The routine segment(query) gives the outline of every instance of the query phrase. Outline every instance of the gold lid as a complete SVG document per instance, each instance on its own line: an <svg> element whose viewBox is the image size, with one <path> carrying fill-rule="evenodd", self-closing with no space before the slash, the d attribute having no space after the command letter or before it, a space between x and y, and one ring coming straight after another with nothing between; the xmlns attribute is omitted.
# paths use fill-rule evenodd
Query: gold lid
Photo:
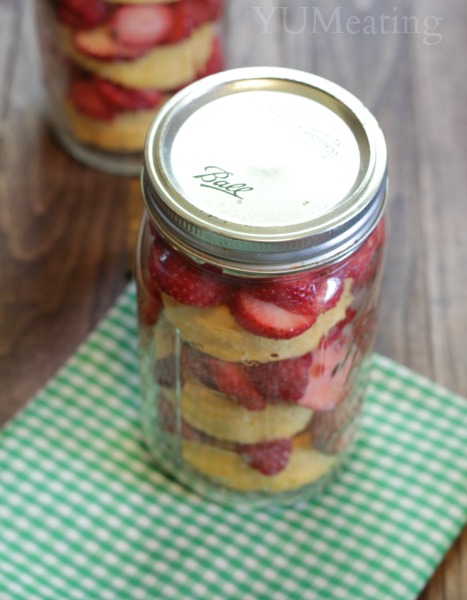
<svg viewBox="0 0 467 600"><path fill-rule="evenodd" d="M159 112L148 132L142 178L142 185L148 212L162 232L180 249L198 260L211 262L227 270L249 274L282 273L323 265L343 258L365 239L379 220L385 203L387 153L384 137L375 119L359 100L342 88L324 79L301 71L270 67L252 67L227 71L203 79L178 92Z"/></svg>

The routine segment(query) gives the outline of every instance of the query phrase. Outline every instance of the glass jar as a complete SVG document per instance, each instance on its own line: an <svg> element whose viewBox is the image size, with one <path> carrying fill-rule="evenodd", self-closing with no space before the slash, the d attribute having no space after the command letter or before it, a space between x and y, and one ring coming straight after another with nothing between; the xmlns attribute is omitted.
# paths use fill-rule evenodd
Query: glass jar
<svg viewBox="0 0 467 600"><path fill-rule="evenodd" d="M144 437L158 464L189 487L221 503L253 505L304 498L320 491L342 463L356 434L365 391L381 281L385 237L386 149L384 138L374 118L354 96L330 82L310 74L282 68L258 67L227 71L191 85L166 104L149 131L141 182L146 206L138 247L137 279Z"/></svg>
<svg viewBox="0 0 467 600"><path fill-rule="evenodd" d="M138 175L141 169L145 137L150 124L160 107L180 88L204 76L222 70L222 55L217 26L221 18L222 0L37 0L37 20L47 98L48 121L60 142L75 158L97 169L125 175Z"/></svg>

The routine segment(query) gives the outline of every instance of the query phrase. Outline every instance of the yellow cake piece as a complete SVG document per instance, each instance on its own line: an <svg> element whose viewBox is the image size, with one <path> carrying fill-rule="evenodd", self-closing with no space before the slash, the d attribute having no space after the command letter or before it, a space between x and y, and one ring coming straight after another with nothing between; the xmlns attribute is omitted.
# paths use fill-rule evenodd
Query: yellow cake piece
<svg viewBox="0 0 467 600"><path fill-rule="evenodd" d="M178 43L161 45L154 48L142 56L132 60L101 60L93 58L79 51L73 43L73 29L60 25L60 33L65 54L69 56L81 67L89 71L113 82L127 87L139 89L157 89L163 91L170 91L193 81L208 62L212 51L215 25L211 23L205 23L194 30L190 36Z"/></svg>
<svg viewBox="0 0 467 600"><path fill-rule="evenodd" d="M312 327L301 334L290 339L271 339L248 332L238 325L226 305L210 308L199 308L181 304L166 294L162 294L165 318L175 327L179 328L183 340L192 344L201 351L222 360L234 362L263 363L301 356L317 347L323 335L327 334L331 328L345 317L346 308L352 300L351 287L353 279L346 279L343 293L336 306L320 315Z"/></svg>
<svg viewBox="0 0 467 600"><path fill-rule="evenodd" d="M215 447L202 443L184 440L182 450L184 459L193 467L206 476L212 478L215 482L235 490L257 492L281 492L296 489L319 480L333 466L336 457L319 453L308 445L300 444L294 445L288 462L285 468L277 474L272 476L267 476L248 466L239 454L231 451Z"/></svg>
<svg viewBox="0 0 467 600"><path fill-rule="evenodd" d="M69 101L65 101L64 109L74 136L82 142L104 150L116 152L138 152L143 150L148 128L160 108L168 96L154 108L134 111L127 111L119 113L110 121L92 118L77 111Z"/></svg>
<svg viewBox="0 0 467 600"><path fill-rule="evenodd" d="M184 384L181 394L181 413L185 421L194 428L212 437L222 440L240 443L254 443L281 438L291 438L304 429L311 420L312 413L310 409L293 404L285 404L267 405L263 410L257 411L248 410L242 406L235 403L219 392L209 389L199 382L188 379ZM164 389L164 396L172 402L176 402L175 394L172 390Z"/></svg>

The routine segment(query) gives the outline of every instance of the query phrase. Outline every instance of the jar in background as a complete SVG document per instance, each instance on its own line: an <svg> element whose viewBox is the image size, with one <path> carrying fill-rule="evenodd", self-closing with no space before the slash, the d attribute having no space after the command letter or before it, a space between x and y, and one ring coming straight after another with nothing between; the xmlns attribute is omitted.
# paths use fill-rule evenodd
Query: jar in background
<svg viewBox="0 0 467 600"><path fill-rule="evenodd" d="M149 131L141 182L147 211L140 232L137 271L144 436L159 466L193 489L221 503L254 505L305 498L320 491L342 462L358 429L376 320L385 239L386 145L375 119L354 96L323 78L288 69L259 67L226 71L189 86L165 105Z"/></svg>
<svg viewBox="0 0 467 600"><path fill-rule="evenodd" d="M138 175L141 168L145 137L150 124L160 107L180 88L204 76L222 70L222 58L217 24L221 18L222 0L50 0L37 0L37 20L47 98L48 119L54 132L65 148L77 159L94 168L124 175Z"/></svg>

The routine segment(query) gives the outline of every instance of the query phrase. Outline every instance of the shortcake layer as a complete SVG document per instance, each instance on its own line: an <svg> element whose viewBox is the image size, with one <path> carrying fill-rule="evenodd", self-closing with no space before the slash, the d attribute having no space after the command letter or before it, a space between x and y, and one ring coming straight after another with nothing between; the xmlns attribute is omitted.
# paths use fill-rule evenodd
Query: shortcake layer
<svg viewBox="0 0 467 600"><path fill-rule="evenodd" d="M243 491L251 491L278 492L296 489L308 484L315 482L328 472L335 462L336 456L322 454L310 447L310 435L306 433L298 435L293 441L292 450L286 467L276 475L268 476L249 466L241 456L235 452L216 447L200 442L184 440L182 447L183 457L190 465L206 476L212 478L218 483L232 489Z"/></svg>
<svg viewBox="0 0 467 600"><path fill-rule="evenodd" d="M298 357L304 355L317 347L322 337L327 335L330 329L345 317L346 309L352 300L351 288L353 279L346 279L343 292L337 305L320 315L312 327L301 334L290 339L273 339L251 334L238 325L226 305L210 308L199 308L181 304L165 293L162 293L165 319L174 327L178 328L183 341L188 342L204 353L225 361L250 363L255 362L264 363Z"/></svg>
<svg viewBox="0 0 467 600"><path fill-rule="evenodd" d="M170 97L168 94L165 99L154 108L134 111L127 111L119 113L111 120L93 119L76 110L67 99L64 104L64 109L74 136L82 142L106 150L117 152L137 152L142 150L149 127L162 104Z"/></svg>
<svg viewBox="0 0 467 600"><path fill-rule="evenodd" d="M73 42L73 30L67 26L61 25L60 30L64 52L74 60L82 68L103 78L130 88L143 89L157 89L163 91L169 91L183 86L196 79L197 75L205 66L211 54L215 32L215 25L211 23L205 23L193 31L189 37L175 44L167 44L155 47L139 58L131 60L101 60L95 59L77 50Z"/></svg>
<svg viewBox="0 0 467 600"><path fill-rule="evenodd" d="M224 395L206 387L198 381L189 380L184 383L181 393L181 413L184 420L192 427L216 439L245 444L268 441L280 438L291 438L305 429L309 423L313 414L311 410L294 404L272 404L259 411L248 410L230 400ZM167 388L163 388L163 395L174 405L177 401L175 391Z"/></svg>

